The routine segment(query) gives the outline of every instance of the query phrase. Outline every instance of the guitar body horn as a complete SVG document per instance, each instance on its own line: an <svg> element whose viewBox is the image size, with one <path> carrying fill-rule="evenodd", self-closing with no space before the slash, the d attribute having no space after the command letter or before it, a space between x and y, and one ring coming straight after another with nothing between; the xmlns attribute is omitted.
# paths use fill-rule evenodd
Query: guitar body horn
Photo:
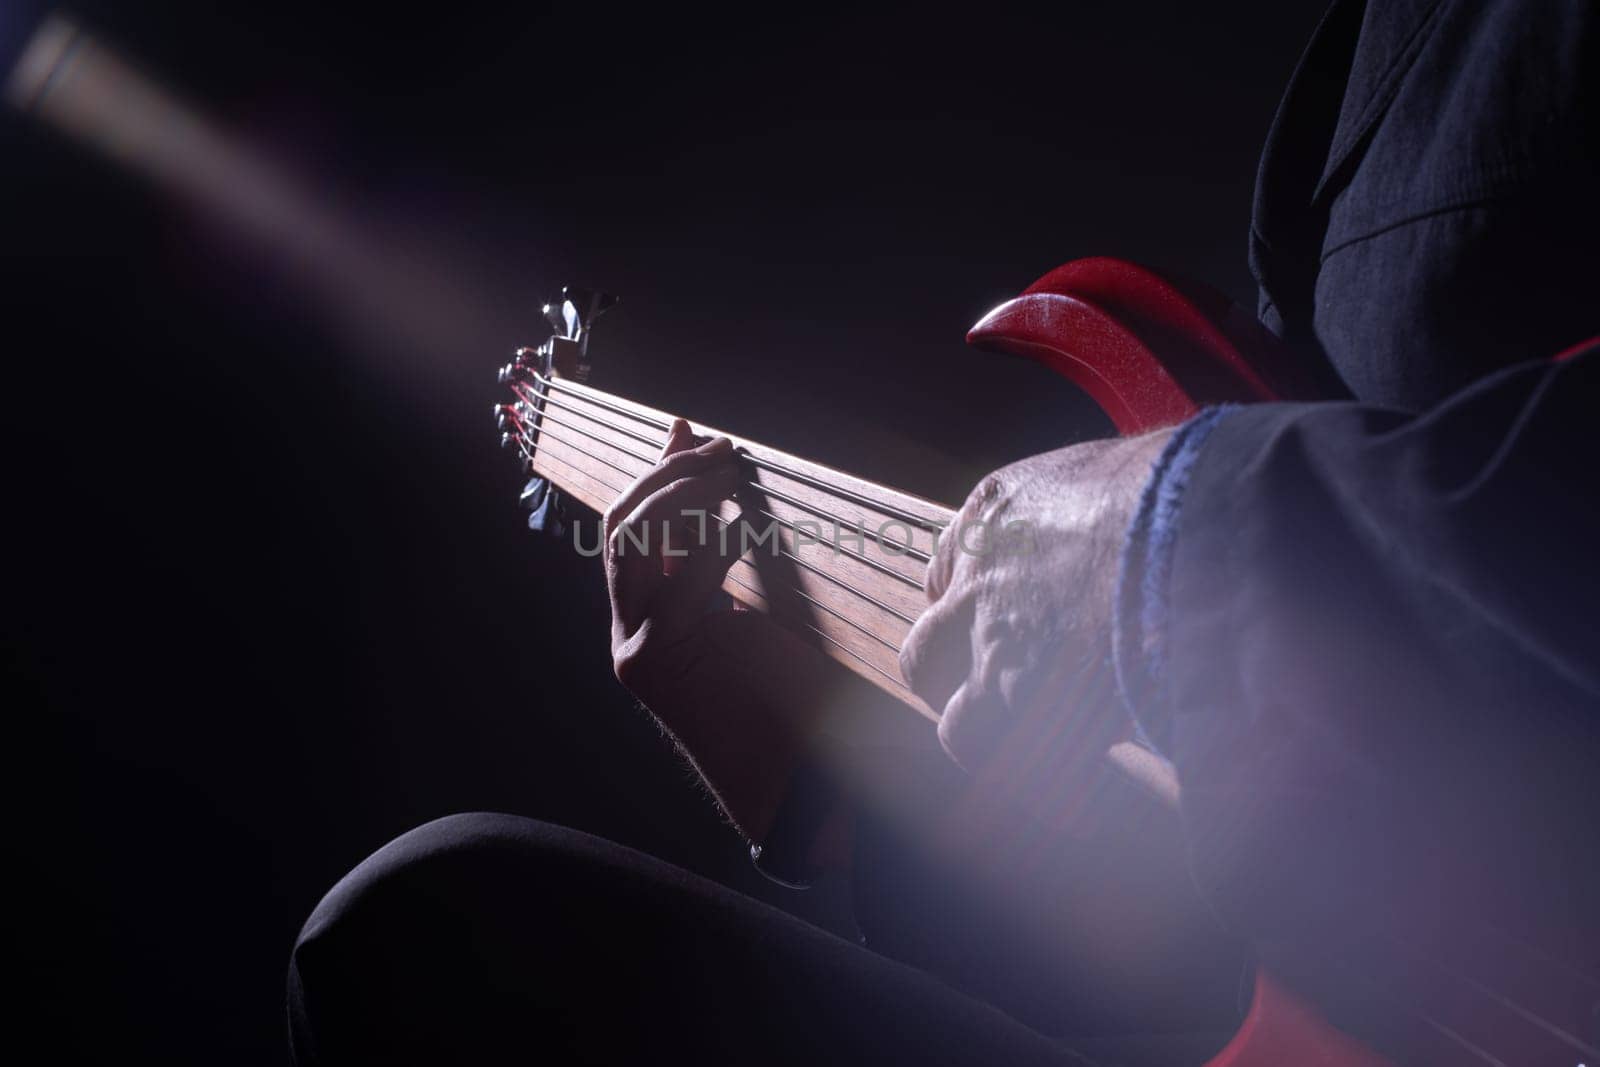
<svg viewBox="0 0 1600 1067"><path fill-rule="evenodd" d="M1290 350L1218 290L1198 283L1181 282L1134 263L1105 256L1074 260L1047 273L1016 297L994 308L969 331L967 341L977 347L1030 357L1050 367L1084 388L1125 436L1179 423L1208 404L1332 398L1342 393L1330 368Z"/></svg>

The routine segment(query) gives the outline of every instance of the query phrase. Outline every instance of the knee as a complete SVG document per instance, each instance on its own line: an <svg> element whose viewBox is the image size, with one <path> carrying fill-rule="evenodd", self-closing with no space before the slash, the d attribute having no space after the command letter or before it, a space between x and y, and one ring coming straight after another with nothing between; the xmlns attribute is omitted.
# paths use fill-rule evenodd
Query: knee
<svg viewBox="0 0 1600 1067"><path fill-rule="evenodd" d="M484 945L474 929L504 906L491 898L509 894L511 884L528 882L509 867L539 867L546 856L571 851L573 839L585 836L533 820L493 813L470 813L440 818L400 835L354 868L324 896L300 931L291 956L288 979L289 1036L296 1060L302 1064L347 1058L341 1050L354 1042L370 1053L374 1032L400 1043L407 1039L395 1022L449 994L448 984L462 974L461 962Z"/></svg>
<svg viewBox="0 0 1600 1067"><path fill-rule="evenodd" d="M428 886L453 880L463 873L461 869L480 862L484 853L493 853L509 839L521 841L538 836L543 825L530 820L496 813L463 813L438 818L404 833L377 850L345 875L321 900L304 925L296 941L296 957L309 945L337 938L345 931L373 920L373 911L389 912L428 907L437 902L437 895L428 891Z"/></svg>

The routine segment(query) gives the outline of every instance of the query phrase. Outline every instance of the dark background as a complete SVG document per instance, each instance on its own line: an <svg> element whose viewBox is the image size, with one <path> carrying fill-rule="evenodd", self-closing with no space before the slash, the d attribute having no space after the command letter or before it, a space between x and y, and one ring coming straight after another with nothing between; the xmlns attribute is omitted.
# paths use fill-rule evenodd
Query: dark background
<svg viewBox="0 0 1600 1067"><path fill-rule="evenodd" d="M996 464L1106 429L1071 387L1038 367L965 350L964 328L1058 261L1111 253L1205 278L1249 301L1244 242L1255 155L1319 4L1252 4L1128 3L831 13L809 8L642 12L570 5L486 13L462 4L355 9L307 4L77 4L81 23L275 170L347 238L377 249L356 265L395 271L363 289L216 211L8 109L0 117L0 232L4 241L6 659L13 922L24 946L16 967L39 1002L21 1024L70 1054L187 1062L282 1062L282 972L296 929L323 891L366 853L409 826L451 811L498 808L602 833L769 896L711 807L609 673L601 577L593 563L525 532L514 503L520 480L489 424L494 368L514 345L543 339L536 306L565 281L604 285L624 298L595 339L596 384L952 503ZM20 5L0 16L0 62L8 70L44 6Z"/></svg>

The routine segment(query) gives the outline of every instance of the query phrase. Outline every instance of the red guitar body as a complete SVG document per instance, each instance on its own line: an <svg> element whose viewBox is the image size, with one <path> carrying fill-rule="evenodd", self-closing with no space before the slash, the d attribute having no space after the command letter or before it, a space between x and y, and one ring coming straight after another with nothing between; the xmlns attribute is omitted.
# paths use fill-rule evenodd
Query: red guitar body
<svg viewBox="0 0 1600 1067"><path fill-rule="evenodd" d="M1017 297L992 310L967 334L970 344L1036 359L1080 385L1105 411L1122 434L1134 434L1180 423L1207 404L1322 399L1337 395L1326 375L1299 362L1247 313L1209 287L1173 281L1138 265L1106 257L1076 260L1047 273ZM1314 1008L1258 969L1252 1007L1234 1038L1207 1067L1385 1067L1391 1062L1330 1025Z"/></svg>
<svg viewBox="0 0 1600 1067"><path fill-rule="evenodd" d="M1294 356L1250 314L1210 287L1174 280L1127 261L1098 257L1076 260L1052 270L1016 297L993 309L967 333L968 342L980 348L1003 351L1036 359L1077 383L1105 411L1122 434L1134 434L1179 423L1209 404L1330 398L1335 388L1327 373Z"/></svg>

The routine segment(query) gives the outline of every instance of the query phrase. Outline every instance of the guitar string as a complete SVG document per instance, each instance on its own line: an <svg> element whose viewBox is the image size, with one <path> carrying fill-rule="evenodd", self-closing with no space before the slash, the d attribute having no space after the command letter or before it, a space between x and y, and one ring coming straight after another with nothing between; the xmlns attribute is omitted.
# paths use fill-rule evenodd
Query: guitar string
<svg viewBox="0 0 1600 1067"><path fill-rule="evenodd" d="M916 529L937 534L943 531L944 525L909 512L893 504L867 496L746 451L740 454L752 465L794 480L845 500L870 508ZM658 450L664 446L664 440L656 440L615 425L588 412L560 402L551 397L549 390L555 388L583 402L626 417L665 432L670 432L670 424L625 408L602 397L573 389L566 383L534 373L533 377L547 388L544 392L534 394L550 404L580 414L584 417L634 438ZM814 510L802 502L785 497L779 497L807 510Z"/></svg>
<svg viewBox="0 0 1600 1067"><path fill-rule="evenodd" d="M830 493L862 506L866 506L928 532L941 532L945 527L941 524L918 515L887 501L881 501L765 458L747 454L747 459L754 465ZM605 409L669 433L671 424L640 413L613 402L598 390L578 389L570 383L543 375L528 368L529 374L546 387L546 397L550 389L556 389Z"/></svg>
<svg viewBox="0 0 1600 1067"><path fill-rule="evenodd" d="M919 591L924 588L921 580L904 574L885 564L843 546L837 534L839 529L850 529L882 546L887 555L907 555L925 565L932 560L928 554L891 539L887 541L869 529L863 521L855 526L823 510L806 505L761 483L745 481L751 488L762 494L775 497L832 522L836 533L832 546L836 551ZM644 464L647 471L659 461L632 451L580 427L546 414L541 409L539 419L562 426ZM780 517L765 509L757 509L761 514L798 535L803 533L796 524ZM530 435L539 432L539 425L526 426L519 420L514 420L525 440L533 445ZM564 406L557 409L584 417L582 412ZM633 478L644 472L623 471Z"/></svg>
<svg viewBox="0 0 1600 1067"><path fill-rule="evenodd" d="M763 495L772 496L833 522L836 533L832 546L836 551L919 591L924 587L921 580L902 573L887 565L839 544L838 530L850 529L884 547L885 554L910 556L926 566L931 557L927 554L891 539L886 541L863 523L855 526L829 513L805 505L760 483L748 480L744 483ZM578 426L539 411L540 425L518 427L526 438L538 432L545 421L568 429L644 464L647 471L658 461L634 452ZM766 509L756 509L760 514L796 534L796 543L803 532L796 523L786 520ZM630 479L642 473L629 471ZM558 409L568 413L573 409L563 407ZM817 538L812 539L818 543L823 543Z"/></svg>
<svg viewBox="0 0 1600 1067"><path fill-rule="evenodd" d="M944 526L908 512L898 506L874 499L765 459L744 453L744 458L753 465L877 511L919 529L937 534L943 531ZM531 371L534 380L545 387L542 391L534 390L530 398L513 384L514 395L537 410L539 400L547 406L556 406L578 415L609 426L589 413L580 411L572 406L559 404L551 395L551 389L557 389L578 399L668 433L672 430L670 424L569 387L564 383ZM801 566L818 574L856 598L872 604L909 624L915 622L910 617L842 581L836 576L812 566L783 549L783 554ZM808 622L801 622L805 627L884 678L896 689L909 693L902 679L886 672ZM791 589L795 593L898 653L898 647L871 629L815 600L799 589ZM529 429L516 420L518 451L531 469L535 444L529 437ZM640 472L631 472L568 442L561 442L581 455L611 467L630 477L637 477ZM768 493L805 510L817 511L768 487L752 483L752 487ZM563 461L564 466L604 486L615 495L621 490ZM654 466L656 460L640 457L601 438L594 438L650 466ZM887 568L879 567L893 577L921 590L921 584ZM627 435L657 448L664 448L664 442L659 443L629 432ZM926 564L931 557L907 545L908 552ZM756 596L762 595L730 574L735 583ZM766 512L762 513L792 530L794 526ZM820 516L835 522L841 522L824 511ZM874 561L859 557L867 564L873 565ZM551 439L561 441L553 433ZM551 456L558 462L560 457ZM881 539L874 537L881 545Z"/></svg>
<svg viewBox="0 0 1600 1067"><path fill-rule="evenodd" d="M885 501L878 500L762 457L748 455L749 461L755 465L876 510L928 532L936 532L943 529L942 525ZM555 389L602 408L665 432L670 432L670 423L643 414L616 403L597 390L579 389L567 382L530 371L533 377L546 387L545 397L550 389ZM663 442L651 442L658 448Z"/></svg>
<svg viewBox="0 0 1600 1067"><path fill-rule="evenodd" d="M809 563L783 547L780 540L778 549L782 555L804 569L816 574L850 595L875 607L909 625L914 624L915 618L857 588L833 573ZM644 472L631 470L594 453L547 430L539 430L540 436L546 436L587 459L600 463L632 479ZM865 633L896 653L900 648L877 633L811 597L798 588L792 588L794 592ZM517 439L519 455L531 466L537 447L519 423ZM570 462L562 461L566 465L602 485L614 495L620 495L622 490L573 466ZM654 466L654 462L629 451L618 449L649 469ZM759 513L782 523L780 519L763 510ZM720 517L713 516L721 528L727 525ZM920 583L913 583L920 592Z"/></svg>
<svg viewBox="0 0 1600 1067"><path fill-rule="evenodd" d="M571 404L557 401L547 393L534 392L533 396L544 403L544 409L534 408L542 417L544 411L552 408L575 415L646 445L659 453L666 441L653 439L601 418ZM836 528L851 528L851 523L816 505L810 504L764 483L751 480L750 484L766 494L830 522ZM889 554L908 556L925 564L931 562L931 554L915 547L909 541L903 544L892 539L884 539L878 531L874 531L861 521L855 528L885 548ZM589 433L584 433L593 439L620 450L620 446ZM756 458L744 451L742 457L754 463ZM916 528L927 530L926 526L920 525ZM536 402L524 398L530 405ZM650 458L651 465L659 461Z"/></svg>
<svg viewBox="0 0 1600 1067"><path fill-rule="evenodd" d="M853 586L833 573L808 562L783 547L779 541L779 550L781 555L803 568L818 575L846 592L897 618L908 625L914 624L915 619L896 608ZM607 466L631 479L644 472L630 470L585 449L580 445L565 439L547 430L540 430L540 436L546 436L586 458ZM518 435L519 453L531 464L536 446L526 435ZM899 651L897 646L873 634L879 640L892 650ZM601 481L613 493L620 495L621 491ZM771 517L769 513L763 511L759 513ZM796 588L797 594L806 595Z"/></svg>
<svg viewBox="0 0 1600 1067"><path fill-rule="evenodd" d="M1595 1051L1579 1037L1507 995L1460 973L1453 968L1428 954L1420 944L1389 932L1367 930L1357 935L1373 943L1380 943L1397 948L1411 965L1429 969L1448 981L1452 980L1473 996L1512 1013L1549 1037L1567 1044L1582 1054L1595 1055ZM1438 1012L1438 1006L1423 1007L1415 994L1407 995L1399 983L1404 980L1394 976L1391 981L1375 981L1368 988L1368 995L1433 1030L1456 1046L1492 1067L1510 1066L1431 1012ZM1459 1020L1461 1011L1449 1012L1448 1008L1439 1014L1453 1014ZM1486 924L1475 923L1477 929L1489 929Z"/></svg>
<svg viewBox="0 0 1600 1067"><path fill-rule="evenodd" d="M793 498L762 483L746 479L743 483L761 495L774 497L833 523L836 529L847 529L882 546L886 556L907 556L925 565L932 560L929 554L891 538L886 540L875 533L862 521L855 525L824 510ZM532 436L539 433L543 422L548 422L571 430L607 448L626 456L642 465L643 470L618 469L633 479L656 465L660 460L624 447L583 427L545 413L544 409L537 409L540 424L524 423L520 418L511 418L524 440L533 445ZM835 535L833 546L839 553L919 591L924 587L921 578L905 574L875 559L845 547ZM754 510L795 534L811 536L793 521L787 520L765 509ZM570 407L551 404L556 410L586 418L586 414ZM514 394L531 405L526 394L518 391ZM813 536L815 543L824 543Z"/></svg>
<svg viewBox="0 0 1600 1067"><path fill-rule="evenodd" d="M1414 961L1461 986L1465 986L1481 997L1506 1009L1530 1024L1590 1056L1600 1056L1600 1049L1589 1044L1577 1034L1568 1031L1562 1024L1547 1018L1510 995L1463 971L1457 966L1429 954L1420 943L1396 934L1383 934L1384 939L1396 945ZM1546 953L1508 938L1531 955L1546 957L1541 962L1557 964L1557 969L1566 970L1565 966ZM1476 929L1493 933L1498 932L1489 924L1475 923ZM1571 973L1581 980L1593 984L1575 971Z"/></svg>
<svg viewBox="0 0 1600 1067"><path fill-rule="evenodd" d="M780 616L803 626L867 668L882 676L897 690L910 694L909 690L902 679L887 672L858 652L806 620L795 618L791 615L774 612ZM801 590L791 587L790 591L898 654L899 647L872 629L811 597ZM546 458L563 466L615 494L622 491L607 482L573 465L556 454L545 452ZM727 578L751 595L771 605L772 601L763 592L752 587L730 571ZM519 452L531 462L531 456L519 446ZM568 445L581 454L588 455L574 446Z"/></svg>
<svg viewBox="0 0 1600 1067"><path fill-rule="evenodd" d="M781 537L778 542L781 554L803 568L816 574L910 625L915 621L913 617L867 593L850 585L832 572L810 563L781 545ZM546 436L590 459L603 464L623 474L631 480L645 472L628 469L585 449L581 445L544 430L539 430L540 436ZM920 591L922 587L921 583L904 576L838 545L834 545L837 551L900 580L909 586ZM754 512L792 530L794 526L758 507ZM519 434L520 443L536 450L536 444L527 433ZM653 465L628 452L633 458L647 464L643 470L648 470ZM523 450L522 455L531 459L530 453Z"/></svg>

